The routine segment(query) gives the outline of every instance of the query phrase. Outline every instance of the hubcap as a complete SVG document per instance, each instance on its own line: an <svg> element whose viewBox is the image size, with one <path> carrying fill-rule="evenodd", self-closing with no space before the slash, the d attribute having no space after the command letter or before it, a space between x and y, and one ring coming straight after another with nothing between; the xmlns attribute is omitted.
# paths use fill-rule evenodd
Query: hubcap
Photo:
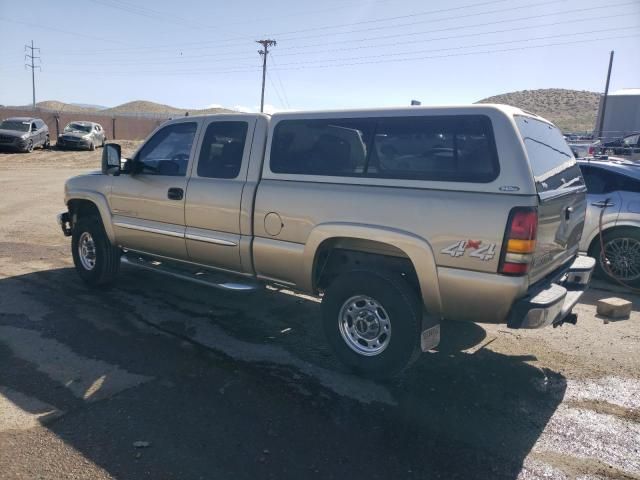
<svg viewBox="0 0 640 480"><path fill-rule="evenodd" d="M94 240L89 232L83 232L79 239L78 246L78 253L80 261L83 267L87 270L91 270L95 267L96 259L96 253Z"/></svg>
<svg viewBox="0 0 640 480"><path fill-rule="evenodd" d="M632 281L640 278L640 242L633 238L625 238L616 238L606 243L603 258L601 259L606 265L613 276L621 280Z"/></svg>
<svg viewBox="0 0 640 480"><path fill-rule="evenodd" d="M339 313L338 324L339 330L344 341L352 350L361 355L368 356L374 356L383 352L389 344L391 333L391 325L389 316L381 304L373 298L363 295L357 295L345 301Z"/></svg>

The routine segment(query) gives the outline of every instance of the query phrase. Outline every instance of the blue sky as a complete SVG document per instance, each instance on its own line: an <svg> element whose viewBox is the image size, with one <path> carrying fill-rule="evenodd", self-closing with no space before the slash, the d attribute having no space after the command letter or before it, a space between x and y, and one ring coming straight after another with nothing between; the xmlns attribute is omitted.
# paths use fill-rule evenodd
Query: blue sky
<svg viewBox="0 0 640 480"><path fill-rule="evenodd" d="M73 2L31 1L0 0L0 104L27 104L31 102L31 74L24 67L24 45L33 39L40 50L42 71L36 71L37 100L56 100L112 106L132 100L144 99L187 108L202 108L213 104L255 110L260 101L261 61L255 39L274 38L278 43L270 57L266 101L270 109L316 109L405 105L414 98L433 105L470 103L495 94L524 89L557 88L603 91L609 50L616 50L611 90L640 86L640 0L597 1L593 0L451 0L445 3L421 0L326 0L322 2L236 0L232 1L194 0L145 2L133 0L86 0Z"/></svg>

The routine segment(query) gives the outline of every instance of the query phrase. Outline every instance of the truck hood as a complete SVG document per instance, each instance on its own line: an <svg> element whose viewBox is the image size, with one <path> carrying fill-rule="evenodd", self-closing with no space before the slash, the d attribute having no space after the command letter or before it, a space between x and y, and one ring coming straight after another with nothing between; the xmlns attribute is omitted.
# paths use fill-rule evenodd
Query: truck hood
<svg viewBox="0 0 640 480"><path fill-rule="evenodd" d="M104 198L110 192L112 177L108 175L104 175L101 171L93 171L88 173L70 178L65 182L65 198L68 202L70 193L73 196L80 195L80 198L91 198L95 196L100 196Z"/></svg>
<svg viewBox="0 0 640 480"><path fill-rule="evenodd" d="M15 130L0 129L0 135L11 136L13 137L20 138L24 135L28 135L29 133L30 132L26 132Z"/></svg>

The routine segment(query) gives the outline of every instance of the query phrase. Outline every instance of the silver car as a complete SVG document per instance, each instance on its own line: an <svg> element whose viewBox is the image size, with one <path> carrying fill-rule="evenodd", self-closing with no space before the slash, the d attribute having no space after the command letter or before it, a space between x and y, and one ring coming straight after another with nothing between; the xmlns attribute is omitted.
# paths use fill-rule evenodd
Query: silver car
<svg viewBox="0 0 640 480"><path fill-rule="evenodd" d="M587 198L588 202L584 229L579 249L598 259L597 268L601 276L611 278L612 276L632 286L640 286L640 164L624 159L610 157L606 159L584 159L578 160L588 192ZM602 229L602 242L599 237ZM604 256L602 252L602 243L604 246Z"/></svg>
<svg viewBox="0 0 640 480"><path fill-rule="evenodd" d="M106 136L104 130L100 124L86 121L76 121L68 123L62 134L58 136L57 145L58 148L66 148L94 150L99 146L104 147L106 140Z"/></svg>

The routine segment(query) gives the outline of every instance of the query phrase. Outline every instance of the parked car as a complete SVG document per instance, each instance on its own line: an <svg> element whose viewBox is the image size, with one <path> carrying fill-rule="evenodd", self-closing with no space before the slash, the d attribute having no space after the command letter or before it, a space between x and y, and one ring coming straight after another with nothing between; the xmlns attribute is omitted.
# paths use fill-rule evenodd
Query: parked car
<svg viewBox="0 0 640 480"><path fill-rule="evenodd" d="M609 142L603 143L599 140L593 143L589 149L589 155L609 155L623 158L631 160L640 160L640 132L638 132Z"/></svg>
<svg viewBox="0 0 640 480"><path fill-rule="evenodd" d="M68 123L62 133L58 137L56 146L59 148L80 149L95 150L96 146L104 147L106 140L106 135L101 125L97 123L85 121L76 121Z"/></svg>
<svg viewBox="0 0 640 480"><path fill-rule="evenodd" d="M47 125L42 119L27 117L14 117L3 120L0 124L0 148L4 148L14 150L26 152L32 152L35 147L49 148L50 144L49 130Z"/></svg>
<svg viewBox="0 0 640 480"><path fill-rule="evenodd" d="M613 276L633 286L640 286L640 165L630 161L611 157L606 160L588 159L578 160L588 192L587 197L587 210L584 229L579 249L597 259L597 272L605 278ZM603 256L600 239L600 216L603 209L602 230L605 255Z"/></svg>
<svg viewBox="0 0 640 480"><path fill-rule="evenodd" d="M99 287L114 281L121 262L171 276L235 291L251 290L268 281L322 297L323 326L329 343L342 361L354 370L379 377L402 371L422 351L436 347L440 339L440 322L444 318L477 322L505 323L512 328L536 328L576 321L572 310L589 282L596 261L577 252L585 217L586 193L580 170L558 128L542 118L505 105L477 105L466 107L390 109L263 114L241 114L182 117L162 124L130 159L122 160L118 144L107 144L103 152L102 175L84 175L67 180L65 191L67 210L57 217L65 235L72 236L71 249L77 273L90 286Z"/></svg>

